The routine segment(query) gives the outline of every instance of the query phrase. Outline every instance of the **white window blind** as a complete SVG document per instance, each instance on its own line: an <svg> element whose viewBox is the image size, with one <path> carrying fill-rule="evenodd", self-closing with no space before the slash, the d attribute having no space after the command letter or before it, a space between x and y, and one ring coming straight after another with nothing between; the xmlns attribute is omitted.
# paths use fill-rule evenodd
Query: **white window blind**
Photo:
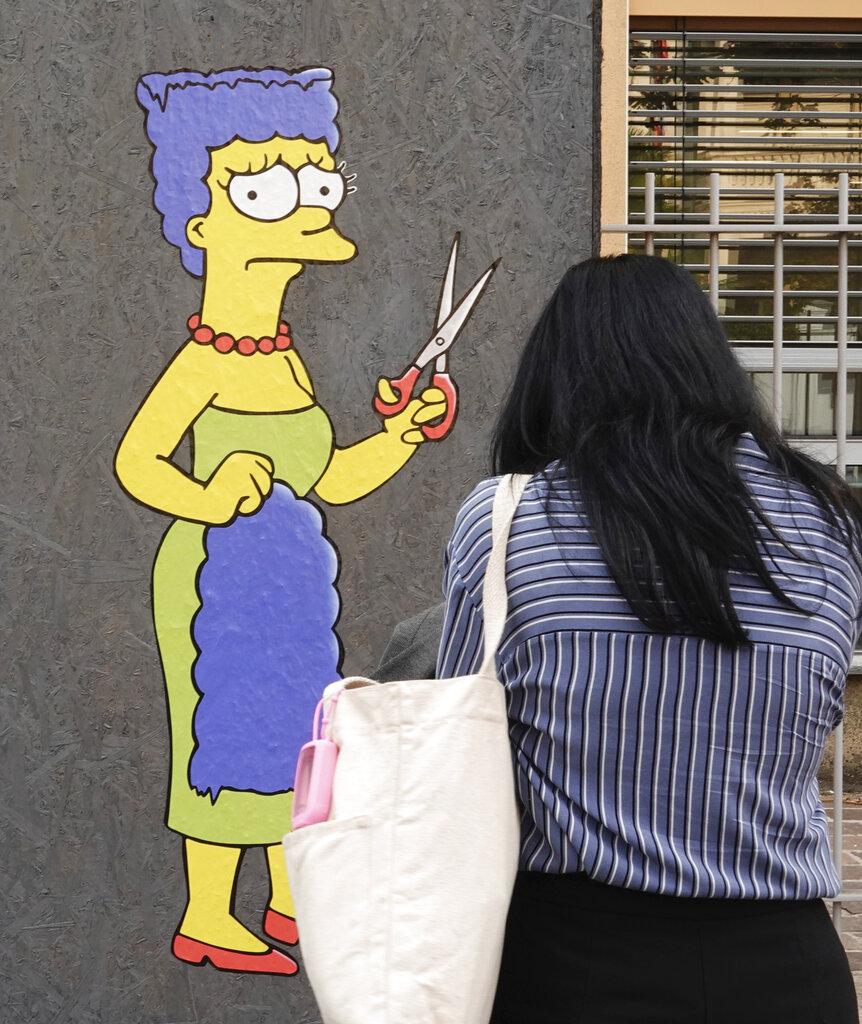
<svg viewBox="0 0 862 1024"><path fill-rule="evenodd" d="M690 268L707 288L709 238L661 232L661 224L700 224L709 220L709 173L721 171L721 222L750 224L773 222L775 173L784 172L784 253L783 338L788 368L828 371L833 369L837 318L837 238L794 234L793 225L829 223L838 219L837 178L840 171L850 171L850 223L862 223L862 34L687 31L685 19L678 19L676 31L636 29L630 33L629 142L629 223L643 222L645 172L655 172L655 252ZM730 339L744 350L752 369L765 367L766 351L758 361L756 352L773 344L773 234L733 236L732 232L720 236L718 309ZM848 339L850 366L862 371L862 239L850 238L849 243ZM629 251L643 251L644 239L635 233L629 236Z"/></svg>

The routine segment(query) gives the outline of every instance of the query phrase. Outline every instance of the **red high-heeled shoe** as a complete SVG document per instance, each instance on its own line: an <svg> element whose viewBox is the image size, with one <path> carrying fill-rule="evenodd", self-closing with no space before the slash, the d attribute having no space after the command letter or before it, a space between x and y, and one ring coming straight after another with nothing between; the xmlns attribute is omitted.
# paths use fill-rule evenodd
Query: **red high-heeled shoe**
<svg viewBox="0 0 862 1024"><path fill-rule="evenodd" d="M263 921L263 931L271 938L283 944L294 945L298 943L299 939L297 925L294 918L280 913L271 908L267 908Z"/></svg>
<svg viewBox="0 0 862 1024"><path fill-rule="evenodd" d="M292 975L298 972L298 964L287 955L272 948L263 953L249 953L226 949L208 944L177 933L174 937L172 945L173 954L180 960L193 965L203 965L208 961L219 970L280 975Z"/></svg>

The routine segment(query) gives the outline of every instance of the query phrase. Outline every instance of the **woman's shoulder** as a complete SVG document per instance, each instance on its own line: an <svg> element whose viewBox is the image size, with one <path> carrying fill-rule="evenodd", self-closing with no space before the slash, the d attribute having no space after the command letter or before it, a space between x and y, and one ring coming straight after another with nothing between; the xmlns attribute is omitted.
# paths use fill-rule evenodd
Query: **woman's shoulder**
<svg viewBox="0 0 862 1024"><path fill-rule="evenodd" d="M475 553L483 547L490 546L494 498L502 476L493 476L479 482L463 501L457 515L450 548L457 552L460 548ZM549 487L548 473L539 473L531 477L526 486L523 497L515 515L515 521L527 510L536 507L537 501L542 507Z"/></svg>
<svg viewBox="0 0 862 1024"><path fill-rule="evenodd" d="M486 532L490 533L494 497L501 477L495 476L480 481L467 496L462 503L457 514L452 539L454 543L472 535L480 535Z"/></svg>
<svg viewBox="0 0 862 1024"><path fill-rule="evenodd" d="M806 484L790 475L773 463L751 434L742 434L737 441L734 453L734 460L738 470L765 513L793 513L806 517L816 524L828 525L829 520L822 506Z"/></svg>
<svg viewBox="0 0 862 1024"><path fill-rule="evenodd" d="M739 436L734 447L734 463L744 476L752 475L765 478L781 479L789 483L794 482L783 475L778 467L774 465L755 439L751 433L744 433Z"/></svg>
<svg viewBox="0 0 862 1024"><path fill-rule="evenodd" d="M805 564L811 565L811 559L830 568L831 572L849 580L852 591L862 597L862 573L859 566L859 549L851 534L840 526L840 513L830 516L822 503L807 485L776 466L752 436L744 434L738 440L735 451L735 463L766 521L758 516L757 529L767 548L775 542L785 545L785 553L806 552L808 556L796 561L799 572L803 572Z"/></svg>

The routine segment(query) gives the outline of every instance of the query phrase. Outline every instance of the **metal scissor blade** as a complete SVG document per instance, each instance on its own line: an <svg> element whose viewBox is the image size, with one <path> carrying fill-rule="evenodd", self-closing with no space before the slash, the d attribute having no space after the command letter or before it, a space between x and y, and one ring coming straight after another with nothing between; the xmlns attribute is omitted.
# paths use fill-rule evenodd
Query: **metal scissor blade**
<svg viewBox="0 0 862 1024"><path fill-rule="evenodd" d="M498 258L476 282L447 319L438 329L417 357L414 364L421 369L431 361L447 352L457 338L467 319L484 291L500 261Z"/></svg>
<svg viewBox="0 0 862 1024"><path fill-rule="evenodd" d="M455 272L460 240L460 231L455 234L446 271L441 289L435 325L438 331L451 314L454 298L454 286Z"/></svg>
<svg viewBox="0 0 862 1024"><path fill-rule="evenodd" d="M498 258L476 282L454 310L448 320L438 329L438 333L445 333L451 337L452 343L457 338L476 304L481 297L500 261Z"/></svg>

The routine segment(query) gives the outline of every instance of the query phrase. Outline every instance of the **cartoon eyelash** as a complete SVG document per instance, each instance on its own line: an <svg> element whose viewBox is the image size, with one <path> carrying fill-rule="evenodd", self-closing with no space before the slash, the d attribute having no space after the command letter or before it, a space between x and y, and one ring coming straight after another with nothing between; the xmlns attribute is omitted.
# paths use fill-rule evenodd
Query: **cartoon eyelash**
<svg viewBox="0 0 862 1024"><path fill-rule="evenodd" d="M357 176L355 173L350 174L346 174L346 162L342 161L337 167L336 169L342 176L347 183L349 183L355 180ZM351 191L355 191L354 187ZM348 189L349 192L352 189Z"/></svg>
<svg viewBox="0 0 862 1024"><path fill-rule="evenodd" d="M346 190L347 194L351 194L356 192L357 191L357 187L350 185L352 186L348 186Z"/></svg>
<svg viewBox="0 0 862 1024"><path fill-rule="evenodd" d="M227 178L224 182L219 178L215 179L217 183L222 189L227 190L227 189L233 177L240 174L252 174L267 170L271 166L268 162L266 156L263 162L259 167L250 159L246 169L233 168L225 166L224 170Z"/></svg>

